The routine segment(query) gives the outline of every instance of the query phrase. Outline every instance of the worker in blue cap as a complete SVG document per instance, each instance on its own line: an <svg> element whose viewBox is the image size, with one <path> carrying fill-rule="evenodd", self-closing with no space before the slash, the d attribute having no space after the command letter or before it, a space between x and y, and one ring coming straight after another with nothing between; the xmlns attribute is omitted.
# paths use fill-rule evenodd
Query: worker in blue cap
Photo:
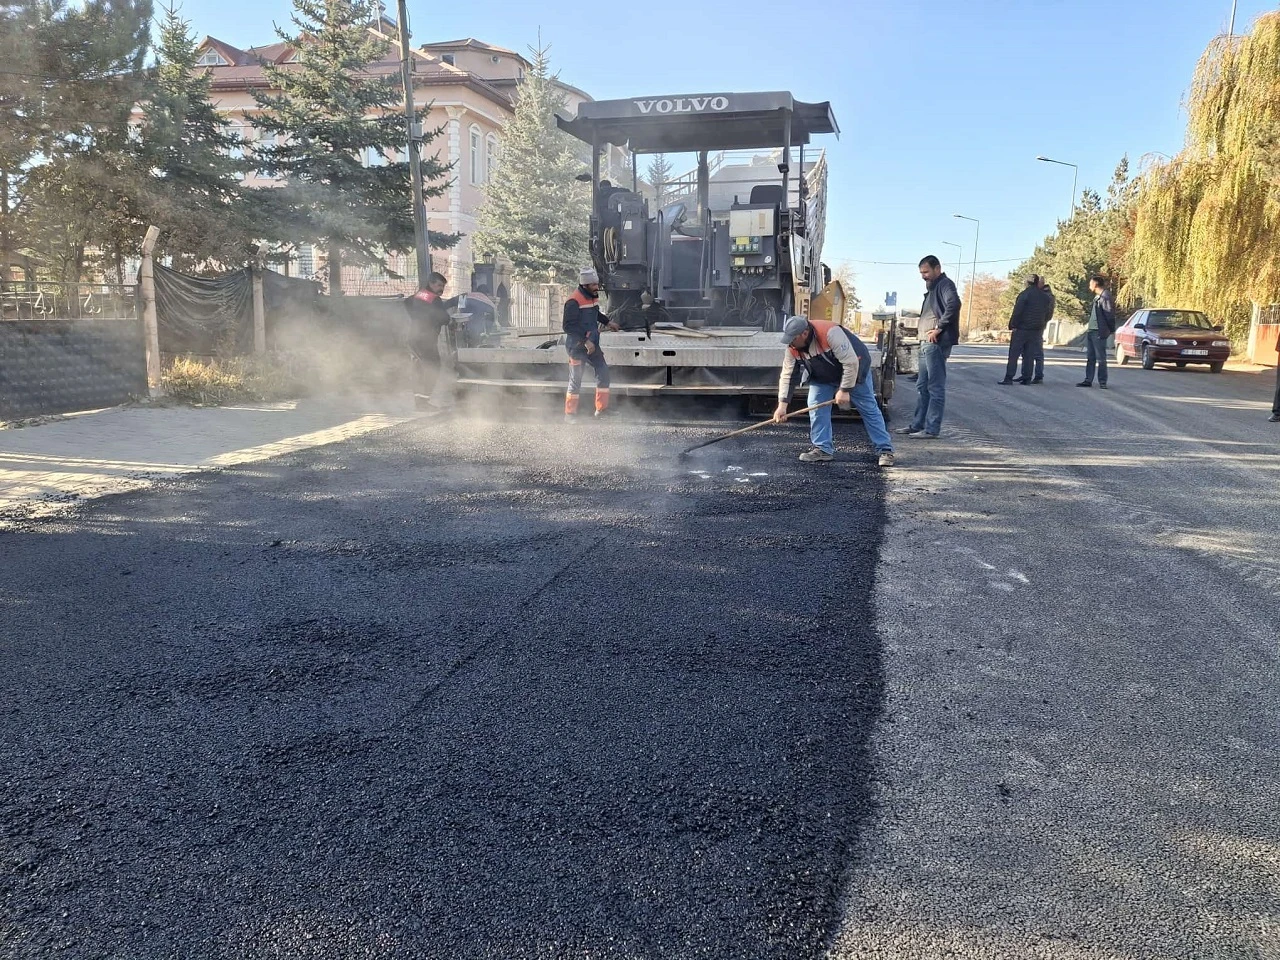
<svg viewBox="0 0 1280 960"><path fill-rule="evenodd" d="M808 407L834 400L843 409L856 408L877 454L880 467L888 467L894 464L893 446L874 392L869 351L857 336L836 323L792 315L785 323L781 338L786 347L778 388L778 403L773 420L780 423L785 419L797 376L801 370L807 371L809 382ZM800 455L799 460L808 463L828 462L834 459L834 447L830 405L809 411L812 449Z"/></svg>

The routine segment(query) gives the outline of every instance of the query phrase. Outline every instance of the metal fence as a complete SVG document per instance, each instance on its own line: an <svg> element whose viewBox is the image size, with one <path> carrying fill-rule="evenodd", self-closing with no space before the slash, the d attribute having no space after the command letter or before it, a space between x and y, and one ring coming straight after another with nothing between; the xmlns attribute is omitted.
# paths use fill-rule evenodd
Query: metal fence
<svg viewBox="0 0 1280 960"><path fill-rule="evenodd" d="M29 285L22 283L0 283L0 321L107 319L126 319L137 317L137 291L134 285L91 283L65 283L40 281Z"/></svg>
<svg viewBox="0 0 1280 960"><path fill-rule="evenodd" d="M568 289L552 284L526 284L518 282L513 284L510 292L509 315L511 326L519 328L560 328L563 305L569 294Z"/></svg>

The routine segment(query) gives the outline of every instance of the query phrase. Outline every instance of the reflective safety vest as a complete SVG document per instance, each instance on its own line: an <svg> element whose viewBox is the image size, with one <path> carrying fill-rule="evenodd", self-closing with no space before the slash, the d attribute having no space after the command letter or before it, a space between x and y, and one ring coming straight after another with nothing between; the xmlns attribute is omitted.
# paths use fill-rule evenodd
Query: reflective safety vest
<svg viewBox="0 0 1280 960"><path fill-rule="evenodd" d="M818 352L811 356L807 351L812 348L807 346L805 354L789 345L788 352L808 373L810 382L839 385L844 377L843 365L836 357L831 347L831 331L837 328L847 338L858 358L857 384L861 384L871 371L871 358L869 352L861 340L835 322L819 320L810 320L818 346Z"/></svg>
<svg viewBox="0 0 1280 960"><path fill-rule="evenodd" d="M579 287L570 297L566 304L566 309L571 302L578 305L577 317L571 320L567 308L562 325L563 330L568 336L568 346L580 345L583 340L590 339L595 342L599 343L599 324L601 320L598 298L590 297Z"/></svg>

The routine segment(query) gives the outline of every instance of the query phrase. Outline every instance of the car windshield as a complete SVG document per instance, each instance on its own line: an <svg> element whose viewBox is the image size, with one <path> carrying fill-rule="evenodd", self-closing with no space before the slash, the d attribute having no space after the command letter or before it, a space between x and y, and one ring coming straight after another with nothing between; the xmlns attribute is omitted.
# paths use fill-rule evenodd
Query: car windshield
<svg viewBox="0 0 1280 960"><path fill-rule="evenodd" d="M1170 310L1156 310L1149 313L1146 323L1147 327L1170 328L1192 328L1212 330L1213 326L1208 317L1202 313L1194 311Z"/></svg>

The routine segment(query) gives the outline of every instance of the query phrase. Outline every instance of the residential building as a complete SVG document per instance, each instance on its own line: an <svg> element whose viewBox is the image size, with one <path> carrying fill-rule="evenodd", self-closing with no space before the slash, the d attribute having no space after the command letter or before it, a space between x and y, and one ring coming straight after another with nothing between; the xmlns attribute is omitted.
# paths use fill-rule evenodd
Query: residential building
<svg viewBox="0 0 1280 960"><path fill-rule="evenodd" d="M531 65L524 56L468 37L462 40L427 44L411 50L415 105L430 108L423 129L441 131L423 150L452 166L452 179L446 194L427 202L429 227L440 232L462 234L462 240L450 251L432 251L433 268L447 276L452 290L469 291L474 261L471 239L476 227L476 214L500 156L503 124L513 113L515 94ZM198 47L198 65L211 74L211 98L248 144L252 144L257 134L250 121L260 109L251 91L269 89L264 63L287 67L296 60L296 52L284 43L242 49L215 37L206 37ZM351 267L349 292L407 293L411 280L395 281L381 271ZM385 37L390 45L383 60L369 66L372 74L400 76L398 32L395 23L384 16L369 29ZM297 271L303 275L321 275L320 252L304 247L298 252ZM589 95L573 87L561 83L571 115ZM249 186L269 188L273 181L262 172L246 168L243 179ZM614 149L605 160L610 169L630 169L625 153ZM392 266L411 278L413 256L402 256ZM365 161L372 164L405 159L403 150L393 157L371 156Z"/></svg>

